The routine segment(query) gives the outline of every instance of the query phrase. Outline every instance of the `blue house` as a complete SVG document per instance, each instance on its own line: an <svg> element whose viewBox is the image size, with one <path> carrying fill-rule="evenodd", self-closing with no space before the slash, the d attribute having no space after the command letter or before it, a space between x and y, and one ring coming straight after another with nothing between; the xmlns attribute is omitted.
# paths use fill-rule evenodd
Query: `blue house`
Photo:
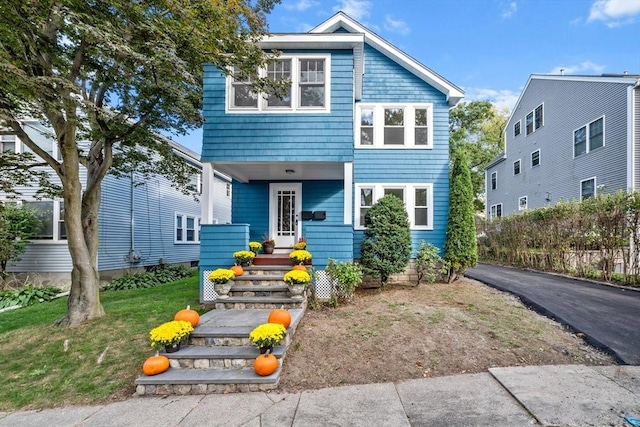
<svg viewBox="0 0 640 427"><path fill-rule="evenodd" d="M306 238L315 269L322 272L329 259L352 260L359 258L366 211L382 196L392 193L404 200L410 221L414 251L421 239L442 248L444 244L448 209L449 180L448 113L463 97L462 90L343 13L339 12L306 34L270 34L260 44L266 50L277 49L283 53L259 73L265 77L291 82L284 98L253 93L246 77L234 69L229 77L214 65L205 66L204 109L205 120L202 154L204 182L203 194L207 194L215 170L233 178L232 224L212 224L212 202L204 200L202 206L201 278L212 269L233 265L233 251L249 248L248 241L261 241L267 235L275 240L276 248L289 249L302 235ZM211 300L206 281L201 280L201 301Z"/></svg>

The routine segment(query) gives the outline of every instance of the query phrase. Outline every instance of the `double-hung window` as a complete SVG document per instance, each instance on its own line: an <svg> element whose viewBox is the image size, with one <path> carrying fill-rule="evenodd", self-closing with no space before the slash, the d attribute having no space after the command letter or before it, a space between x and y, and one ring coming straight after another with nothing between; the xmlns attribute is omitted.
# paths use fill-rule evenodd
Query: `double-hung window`
<svg viewBox="0 0 640 427"><path fill-rule="evenodd" d="M265 68L256 70L256 76L281 83L282 90L275 94L267 94L256 92L252 86L253 80L236 67L228 78L227 92L228 96L227 104L229 113L274 112L284 113L289 112L329 112L330 87L330 55L318 55L301 54L297 55L282 55L268 63Z"/></svg>
<svg viewBox="0 0 640 427"><path fill-rule="evenodd" d="M531 166L534 167L540 165L540 149L538 149L531 153Z"/></svg>
<svg viewBox="0 0 640 427"><path fill-rule="evenodd" d="M491 173L491 190L496 190L497 188L497 171Z"/></svg>
<svg viewBox="0 0 640 427"><path fill-rule="evenodd" d="M431 104L409 104L387 103L385 104L358 104L356 114L356 147L363 148L432 148L433 135L432 137L433 108Z"/></svg>
<svg viewBox="0 0 640 427"><path fill-rule="evenodd" d="M36 216L41 223L41 226L32 239L36 241L66 241L67 237L64 219L64 202L61 200L39 200L37 201L21 201L22 206L26 207L35 211Z"/></svg>
<svg viewBox="0 0 640 427"><path fill-rule="evenodd" d="M544 107L542 103L534 110L527 114L525 120L526 134L528 135L532 133L544 125Z"/></svg>
<svg viewBox="0 0 640 427"><path fill-rule="evenodd" d="M514 137L520 135L521 131L521 121L519 120L514 124L513 131Z"/></svg>
<svg viewBox="0 0 640 427"><path fill-rule="evenodd" d="M174 243L198 243L200 240L199 236L200 232L200 220L198 216L179 213L175 213L175 236Z"/></svg>
<svg viewBox="0 0 640 427"><path fill-rule="evenodd" d="M521 160L519 159L513 162L513 174L516 175L520 174L521 168Z"/></svg>
<svg viewBox="0 0 640 427"><path fill-rule="evenodd" d="M596 176L588 179L581 181L580 186L580 200L584 200L588 198L596 196Z"/></svg>
<svg viewBox="0 0 640 427"><path fill-rule="evenodd" d="M378 183L374 184L356 184L356 194L359 202L355 208L356 228L361 229L366 228L366 214L371 207L381 198L390 194L402 200L406 208L411 228L429 230L433 229L433 184L407 183L401 183L397 184L389 183Z"/></svg>
<svg viewBox="0 0 640 427"><path fill-rule="evenodd" d="M604 117L600 117L600 118L591 122L587 125L581 127L575 130L573 135L574 153L574 157L587 153L593 150L604 146Z"/></svg>

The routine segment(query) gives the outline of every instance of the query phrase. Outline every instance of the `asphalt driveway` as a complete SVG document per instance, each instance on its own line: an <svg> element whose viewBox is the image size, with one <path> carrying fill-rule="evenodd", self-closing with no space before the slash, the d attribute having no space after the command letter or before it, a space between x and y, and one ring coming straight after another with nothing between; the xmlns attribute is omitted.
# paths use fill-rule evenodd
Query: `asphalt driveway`
<svg viewBox="0 0 640 427"><path fill-rule="evenodd" d="M588 342L597 347L605 349L614 355L623 363L633 365L640 365L640 291L608 286L586 281L543 273L479 263L478 266L468 271L466 276L501 290L515 294L526 304L545 315L571 328L575 331L584 333Z"/></svg>

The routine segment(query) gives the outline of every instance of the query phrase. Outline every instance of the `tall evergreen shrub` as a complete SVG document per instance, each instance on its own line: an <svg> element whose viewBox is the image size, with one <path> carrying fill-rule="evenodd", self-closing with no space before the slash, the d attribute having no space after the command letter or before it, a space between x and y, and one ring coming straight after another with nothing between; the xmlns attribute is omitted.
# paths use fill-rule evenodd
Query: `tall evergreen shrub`
<svg viewBox="0 0 640 427"><path fill-rule="evenodd" d="M361 244L361 265L365 274L380 278L383 288L392 274L403 272L409 262L411 254L411 243L410 226L406 209L403 202L398 197L389 194L378 200L367 212L365 216L366 228L364 232L364 238Z"/></svg>
<svg viewBox="0 0 640 427"><path fill-rule="evenodd" d="M454 281L469 268L477 265L477 247L476 232L474 216L473 187L466 154L462 151L455 155L450 177L451 184L450 189L449 214L444 257L449 267L449 282Z"/></svg>

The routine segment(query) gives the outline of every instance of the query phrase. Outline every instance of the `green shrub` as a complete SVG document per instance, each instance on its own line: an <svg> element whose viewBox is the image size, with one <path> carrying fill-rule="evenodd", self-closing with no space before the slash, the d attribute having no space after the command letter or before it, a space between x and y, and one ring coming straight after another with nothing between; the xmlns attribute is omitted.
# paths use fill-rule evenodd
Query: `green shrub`
<svg viewBox="0 0 640 427"><path fill-rule="evenodd" d="M197 271L194 271L182 265L176 266L164 266L153 272L130 274L126 274L119 278L115 279L108 285L104 287L104 290L126 290L148 288L161 284L175 281L197 274Z"/></svg>
<svg viewBox="0 0 640 427"><path fill-rule="evenodd" d="M444 258L449 268L449 282L455 280L469 268L477 265L477 246L475 222L474 218L473 187L466 154L462 151L455 156L451 174L451 180L448 222Z"/></svg>
<svg viewBox="0 0 640 427"><path fill-rule="evenodd" d="M420 284L423 280L428 283L434 283L440 274L447 274L448 268L445 262L439 255L440 249L431 243L426 244L424 240L421 240L416 255L416 269L418 277L417 284Z"/></svg>
<svg viewBox="0 0 640 427"><path fill-rule="evenodd" d="M58 294L62 292L61 290L51 286L39 288L28 286L21 289L12 291L3 291L0 294L0 308L15 306L21 306L23 307L42 302L50 301Z"/></svg>
<svg viewBox="0 0 640 427"><path fill-rule="evenodd" d="M360 263L365 274L380 278L383 288L392 274L403 272L409 262L411 254L411 244L410 225L404 203L396 196L388 194L377 201L367 212L365 216L365 225L364 238L361 244L361 258Z"/></svg>
<svg viewBox="0 0 640 427"><path fill-rule="evenodd" d="M332 282L337 282L334 290L337 301L335 302L347 302L351 300L358 285L362 282L363 272L359 265L355 264L351 261L347 262L337 262L330 258L325 270Z"/></svg>

